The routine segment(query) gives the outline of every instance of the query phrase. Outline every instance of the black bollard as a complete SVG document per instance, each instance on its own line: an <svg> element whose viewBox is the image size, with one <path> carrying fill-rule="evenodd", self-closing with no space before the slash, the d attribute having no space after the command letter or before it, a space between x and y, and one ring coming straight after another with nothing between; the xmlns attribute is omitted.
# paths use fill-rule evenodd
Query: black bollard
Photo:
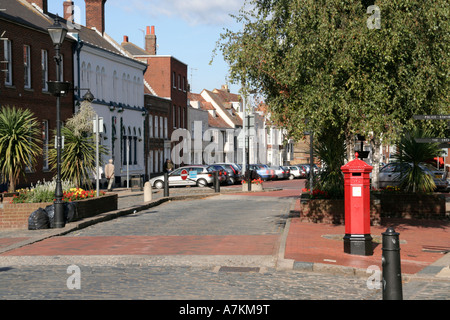
<svg viewBox="0 0 450 320"><path fill-rule="evenodd" d="M168 174L166 171L164 174L164 197L168 197L169 195L169 179Z"/></svg>
<svg viewBox="0 0 450 320"><path fill-rule="evenodd" d="M382 275L383 281L382 290L383 300L403 300L402 289L401 269L399 235L391 226L382 235L382 264L383 270Z"/></svg>
<svg viewBox="0 0 450 320"><path fill-rule="evenodd" d="M220 192L220 188L219 175L219 171L215 171L214 174L214 180L215 192Z"/></svg>

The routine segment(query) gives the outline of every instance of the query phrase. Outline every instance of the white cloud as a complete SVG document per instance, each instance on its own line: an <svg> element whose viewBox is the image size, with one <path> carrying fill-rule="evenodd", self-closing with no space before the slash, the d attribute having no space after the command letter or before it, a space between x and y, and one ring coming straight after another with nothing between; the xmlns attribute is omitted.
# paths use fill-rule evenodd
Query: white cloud
<svg viewBox="0 0 450 320"><path fill-rule="evenodd" d="M112 0L110 4L114 4L122 8L128 12L137 12L156 17L166 16L172 18L178 17L192 25L196 25L200 24L207 25L222 25L232 21L229 15L238 12L244 4L244 0L150 0L130 0L126 1Z"/></svg>

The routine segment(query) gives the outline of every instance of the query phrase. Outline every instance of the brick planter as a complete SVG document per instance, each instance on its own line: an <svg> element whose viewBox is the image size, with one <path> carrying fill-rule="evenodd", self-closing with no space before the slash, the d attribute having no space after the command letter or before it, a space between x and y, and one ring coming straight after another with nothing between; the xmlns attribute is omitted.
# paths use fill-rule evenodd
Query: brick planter
<svg viewBox="0 0 450 320"><path fill-rule="evenodd" d="M449 219L449 215L446 215L445 196L438 194L428 195L406 194L375 194L371 196L370 213L371 225L379 225L382 218L396 218L419 219ZM317 223L341 224L345 224L345 207L343 199L309 199L307 195L302 195L300 203L300 220Z"/></svg>
<svg viewBox="0 0 450 320"><path fill-rule="evenodd" d="M251 191L263 191L263 184L252 183L251 186ZM242 191L248 191L248 185L247 183L243 183L242 186Z"/></svg>
<svg viewBox="0 0 450 320"><path fill-rule="evenodd" d="M3 202L0 205L0 229L28 229L28 219L31 213L40 208L44 208L53 203L34 203L12 204L10 202L13 198L4 198ZM117 194L110 194L100 197L76 201L78 214L76 220L80 220L83 219L107 212L117 210L118 206L118 198Z"/></svg>

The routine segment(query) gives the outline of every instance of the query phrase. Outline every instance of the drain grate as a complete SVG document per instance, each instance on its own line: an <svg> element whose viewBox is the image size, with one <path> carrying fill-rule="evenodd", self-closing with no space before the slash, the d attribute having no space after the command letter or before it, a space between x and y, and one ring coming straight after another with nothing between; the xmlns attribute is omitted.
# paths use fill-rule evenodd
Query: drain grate
<svg viewBox="0 0 450 320"><path fill-rule="evenodd" d="M219 270L219 272L259 272L261 268L257 267L239 267L225 266L221 266Z"/></svg>

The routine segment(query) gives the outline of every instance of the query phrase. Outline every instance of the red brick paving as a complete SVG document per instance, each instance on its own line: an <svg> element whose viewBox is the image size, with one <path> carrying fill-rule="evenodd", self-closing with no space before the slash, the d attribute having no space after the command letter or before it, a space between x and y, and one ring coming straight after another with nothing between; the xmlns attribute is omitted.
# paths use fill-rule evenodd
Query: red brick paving
<svg viewBox="0 0 450 320"><path fill-rule="evenodd" d="M207 235L205 236L105 236L83 237L60 237L47 239L37 243L10 251L2 254L2 256L33 256L38 255L42 256L63 255L273 255L278 252L279 240L280 235L229 235L223 236Z"/></svg>
<svg viewBox="0 0 450 320"><path fill-rule="evenodd" d="M292 218L286 243L285 258L305 262L332 264L365 269L369 266L374 265L381 267L382 247L381 243L375 245L373 256L360 256L343 253L343 242L337 236L345 234L345 225L320 224L307 222L301 222L299 218ZM371 237L379 236L381 240L382 233L386 231L387 227L392 226L399 235L400 241L407 241L400 244L401 262L402 273L414 274L441 258L443 254L439 252L426 252L427 249L450 249L450 225L447 221L429 220L384 219L381 226L371 226ZM326 236L335 235L335 239L326 238ZM326 260L334 260L334 262Z"/></svg>

